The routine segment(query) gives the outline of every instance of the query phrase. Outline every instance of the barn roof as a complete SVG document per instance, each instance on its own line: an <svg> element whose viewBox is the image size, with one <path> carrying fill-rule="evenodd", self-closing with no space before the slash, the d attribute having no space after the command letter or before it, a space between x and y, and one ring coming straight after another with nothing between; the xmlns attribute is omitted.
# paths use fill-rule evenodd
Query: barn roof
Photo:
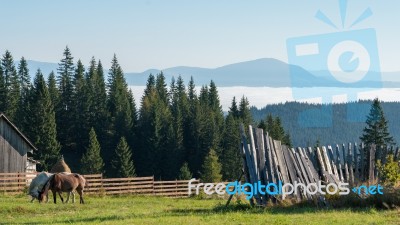
<svg viewBox="0 0 400 225"><path fill-rule="evenodd" d="M4 119L18 134L32 149L37 151L37 149L29 140L13 123L2 113L0 113L0 119Z"/></svg>

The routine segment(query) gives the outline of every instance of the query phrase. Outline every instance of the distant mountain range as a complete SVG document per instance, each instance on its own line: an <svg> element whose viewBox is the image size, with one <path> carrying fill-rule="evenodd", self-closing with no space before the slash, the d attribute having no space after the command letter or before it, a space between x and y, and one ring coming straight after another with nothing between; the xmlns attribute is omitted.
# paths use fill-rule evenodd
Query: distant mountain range
<svg viewBox="0 0 400 225"><path fill-rule="evenodd" d="M325 77L320 75L320 71L307 71L298 66L290 65L284 62L270 58L263 58L250 61L236 63L216 68L187 67L183 66L168 68L162 70L169 83L173 77L177 78L180 74L186 83L189 81L192 75L197 85L203 85L208 84L212 80L220 87L238 86L259 87L332 87L375 87L378 81L372 80L360 82L354 85L344 85L336 81L331 77ZM136 86L145 86L149 74L157 75L161 70L155 69L150 69L140 73L128 72L124 74L129 85ZM41 62L32 60L28 60L28 67L33 78L39 67L46 77L52 71L57 72L58 63ZM387 73L381 73L384 81L382 87L400 87L400 72L391 72Z"/></svg>

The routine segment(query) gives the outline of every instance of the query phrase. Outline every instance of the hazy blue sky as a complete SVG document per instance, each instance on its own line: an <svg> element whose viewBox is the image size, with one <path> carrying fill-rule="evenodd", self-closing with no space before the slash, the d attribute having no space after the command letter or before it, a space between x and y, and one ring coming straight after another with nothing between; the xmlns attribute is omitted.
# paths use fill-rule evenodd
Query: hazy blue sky
<svg viewBox="0 0 400 225"><path fill-rule="evenodd" d="M69 45L75 59L81 58L86 65L92 56L101 59L107 67L113 54L116 53L125 72L140 72L149 68L161 69L179 65L206 67L215 67L236 62L268 57L287 61L285 42L287 38L315 34L328 33L338 31L313 18L319 8L337 24L341 25L337 0L288 0L240 1L230 0L218 1L214 0L192 1L165 0L113 1L92 0L56 1L52 0L40 1L0 1L0 19L1 23L0 50L3 55L6 48L11 51L16 59L23 56L29 59L52 62L58 62L65 46ZM373 16L356 26L352 29L376 28L378 38L382 70L387 71L400 70L400 42L399 28L400 22L400 5L398 0L349 0L348 9L347 26L369 6L375 12Z"/></svg>

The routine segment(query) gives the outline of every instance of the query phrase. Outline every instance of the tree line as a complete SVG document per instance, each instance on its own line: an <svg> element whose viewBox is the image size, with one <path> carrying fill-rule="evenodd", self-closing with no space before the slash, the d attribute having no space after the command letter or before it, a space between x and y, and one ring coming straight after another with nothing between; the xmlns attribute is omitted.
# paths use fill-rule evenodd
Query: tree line
<svg viewBox="0 0 400 225"><path fill-rule="evenodd" d="M303 127L299 122L300 114L305 111L319 109L322 105L316 104L297 102L290 102L268 105L259 109L251 106L251 112L254 119L258 124L261 120L266 121L269 114L273 117L279 117L283 126L285 131L290 131L291 144L295 147L306 147L313 146L318 142L322 145L333 145L352 142L361 143L360 137L363 133L372 107L376 112L377 105L376 101L368 100L345 103L337 103L326 105L332 108L332 117L328 117L324 111L319 114L317 118L309 118L310 120L314 119L319 121L327 118L332 120L332 126L326 127ZM384 118L388 121L386 125L388 133L392 135L395 142L400 140L400 125L398 122L398 113L400 110L400 102L379 102L381 110L385 112ZM347 120L347 112L349 107L358 112L358 117L357 122Z"/></svg>
<svg viewBox="0 0 400 225"><path fill-rule="evenodd" d="M62 154L73 172L90 173L103 173L110 177L145 176L154 175L156 179L166 180L180 178L202 177L205 181L218 179L235 180L241 172L241 158L239 154L240 137L238 128L240 123L249 124L253 122L247 98L243 96L238 102L234 97L228 114L224 116L220 102L216 84L212 81L207 85L201 86L198 90L192 77L186 86L183 78L172 79L168 86L162 72L155 75L150 74L139 107L135 105L135 99L124 77L124 73L114 54L109 71L105 74L101 61L92 57L87 69L79 59L75 64L70 48L66 47L56 72L50 72L47 81L39 68L31 82L26 59L23 56L17 66L10 52L6 51L1 59L0 74L0 110L39 148L32 156L40 161L39 170L49 170Z"/></svg>

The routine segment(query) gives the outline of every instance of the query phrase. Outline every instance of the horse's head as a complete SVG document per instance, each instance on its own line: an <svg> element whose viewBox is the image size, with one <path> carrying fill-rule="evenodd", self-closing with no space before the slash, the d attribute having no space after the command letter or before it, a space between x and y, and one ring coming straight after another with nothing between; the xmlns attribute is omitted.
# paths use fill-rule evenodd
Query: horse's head
<svg viewBox="0 0 400 225"><path fill-rule="evenodd" d="M38 199L40 203L44 200L45 193L43 192L45 191L38 191Z"/></svg>

